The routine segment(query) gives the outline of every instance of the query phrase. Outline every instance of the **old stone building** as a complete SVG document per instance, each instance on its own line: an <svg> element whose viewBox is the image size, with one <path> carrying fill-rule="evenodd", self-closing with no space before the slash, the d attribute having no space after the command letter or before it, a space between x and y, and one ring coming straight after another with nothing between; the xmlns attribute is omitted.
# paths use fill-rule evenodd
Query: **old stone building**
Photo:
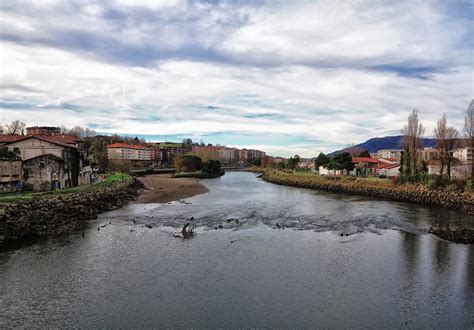
<svg viewBox="0 0 474 330"><path fill-rule="evenodd" d="M83 167L82 159L83 157L81 149L77 145L77 140L68 136L0 136L0 144L10 149L19 148L23 171L22 175L23 189L42 190L61 189L87 183L90 182L90 173L87 173L87 167Z"/></svg>
<svg viewBox="0 0 474 330"><path fill-rule="evenodd" d="M7 192L11 191L20 190L22 186L22 163L20 159L14 160L4 159L0 159L0 192Z"/></svg>
<svg viewBox="0 0 474 330"><path fill-rule="evenodd" d="M58 189L61 189L70 185L71 177L64 160L63 159L52 154L47 154L34 157L24 161L23 164L23 185L25 190L46 191Z"/></svg>

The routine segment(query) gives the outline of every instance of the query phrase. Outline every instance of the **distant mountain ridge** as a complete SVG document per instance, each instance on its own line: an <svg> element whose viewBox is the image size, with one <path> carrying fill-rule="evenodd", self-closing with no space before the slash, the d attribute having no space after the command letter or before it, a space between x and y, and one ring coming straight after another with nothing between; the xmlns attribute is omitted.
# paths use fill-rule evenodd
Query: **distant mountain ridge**
<svg viewBox="0 0 474 330"><path fill-rule="evenodd" d="M370 139L362 143L340 150L335 151L329 154L329 156L333 156L338 154L342 152L348 152L352 154L357 154L364 150L368 151L370 153L374 153L380 150L385 149L403 149L403 136L401 135L399 136L395 136L379 137ZM422 138L423 147L436 147L436 140L431 138Z"/></svg>

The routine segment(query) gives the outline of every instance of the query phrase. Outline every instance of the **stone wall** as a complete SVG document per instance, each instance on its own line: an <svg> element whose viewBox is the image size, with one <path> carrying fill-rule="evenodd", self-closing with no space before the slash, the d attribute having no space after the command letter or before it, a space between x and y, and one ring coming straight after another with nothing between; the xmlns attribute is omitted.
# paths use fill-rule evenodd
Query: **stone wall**
<svg viewBox="0 0 474 330"><path fill-rule="evenodd" d="M420 185L395 185L391 184L383 185L373 185L359 181L337 180L322 177L310 176L299 176L288 173L268 171L261 175L263 179L269 182L283 185L322 190L338 193L344 193L384 198L398 201L420 203L418 204L434 205L459 210L467 213L474 214L474 194L467 192L450 192L443 190L433 190Z"/></svg>
<svg viewBox="0 0 474 330"><path fill-rule="evenodd" d="M100 190L66 194L57 196L49 196L39 197L6 206L1 220L4 225L4 240L9 241L32 237L67 234L79 228L88 220L95 219L98 214L121 207L138 196L138 189L144 186L139 181L134 179L125 183L120 183Z"/></svg>

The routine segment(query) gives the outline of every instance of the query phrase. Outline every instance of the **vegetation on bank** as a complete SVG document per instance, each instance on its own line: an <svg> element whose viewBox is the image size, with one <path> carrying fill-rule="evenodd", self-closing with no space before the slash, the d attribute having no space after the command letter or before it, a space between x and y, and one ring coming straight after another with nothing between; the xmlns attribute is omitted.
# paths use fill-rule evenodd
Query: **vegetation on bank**
<svg viewBox="0 0 474 330"><path fill-rule="evenodd" d="M176 172L172 177L189 177L205 179L208 178L216 178L226 173L222 170L220 161L212 159L210 159L204 162L202 160L199 156L193 155L186 155L179 157L175 160L175 164Z"/></svg>
<svg viewBox="0 0 474 330"><path fill-rule="evenodd" d="M262 176L264 180L277 184L330 191L332 192L354 194L390 199L400 201L434 205L461 210L470 213L474 213L474 194L470 191L456 191L441 188L433 189L423 185L407 183L405 184L397 184L385 179L365 178L349 176L321 176L321 175L296 172L283 171L267 169Z"/></svg>
<svg viewBox="0 0 474 330"><path fill-rule="evenodd" d="M119 183L127 183L133 180L132 176L124 173L113 173L106 176L104 181L90 185L85 185L68 188L60 190L48 191L44 192L28 191L19 191L19 192L0 194L0 204L10 203L14 203L38 197L46 196L50 196L55 197L68 194L101 190L115 185Z"/></svg>

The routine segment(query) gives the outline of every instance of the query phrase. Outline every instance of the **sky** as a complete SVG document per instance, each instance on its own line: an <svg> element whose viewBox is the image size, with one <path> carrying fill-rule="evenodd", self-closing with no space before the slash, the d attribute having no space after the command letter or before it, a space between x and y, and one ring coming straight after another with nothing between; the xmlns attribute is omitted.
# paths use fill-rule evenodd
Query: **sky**
<svg viewBox="0 0 474 330"><path fill-rule="evenodd" d="M239 147L259 148L274 156L298 155L311 157L375 137L399 134L413 108L417 108L427 136L431 135L437 120L446 112L449 124L462 130L464 116L474 93L474 1L416 1L244 1L127 0L89 1L18 1L2 0L0 4L0 124L18 119L29 125L58 125L90 127L103 134L116 133L144 137L151 141L178 140L189 137L197 141Z"/></svg>

